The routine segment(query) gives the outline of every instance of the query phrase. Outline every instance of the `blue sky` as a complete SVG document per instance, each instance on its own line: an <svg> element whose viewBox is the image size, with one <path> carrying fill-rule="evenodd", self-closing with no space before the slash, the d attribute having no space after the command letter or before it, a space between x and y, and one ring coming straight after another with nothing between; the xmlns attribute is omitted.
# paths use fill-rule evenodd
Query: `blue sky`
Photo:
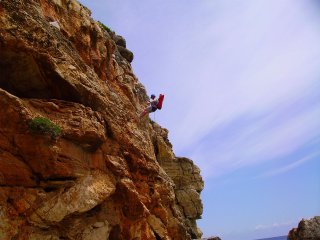
<svg viewBox="0 0 320 240"><path fill-rule="evenodd" d="M201 196L204 204L204 214L198 224L206 237L218 235L225 240L246 240L287 234L290 229L296 225L300 219L320 215L320 19L320 2L315 0L203 0L124 0L120 1L110 0L80 0L91 9L93 18L102 22L127 40L127 47L134 53L133 70L141 82L146 86L148 93L165 93L164 109L150 116L170 131L169 136L177 156L188 156L200 167L205 181L205 188Z"/></svg>

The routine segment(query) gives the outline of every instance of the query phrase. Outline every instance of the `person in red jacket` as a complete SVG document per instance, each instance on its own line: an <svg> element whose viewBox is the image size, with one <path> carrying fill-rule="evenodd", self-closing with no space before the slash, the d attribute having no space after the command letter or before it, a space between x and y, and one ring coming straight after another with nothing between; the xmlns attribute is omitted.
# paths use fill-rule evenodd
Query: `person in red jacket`
<svg viewBox="0 0 320 240"><path fill-rule="evenodd" d="M151 100L149 102L150 105L145 109L144 110L140 115L140 118L144 117L147 113L155 112L158 108L157 106L158 104L158 100L154 94L151 95Z"/></svg>

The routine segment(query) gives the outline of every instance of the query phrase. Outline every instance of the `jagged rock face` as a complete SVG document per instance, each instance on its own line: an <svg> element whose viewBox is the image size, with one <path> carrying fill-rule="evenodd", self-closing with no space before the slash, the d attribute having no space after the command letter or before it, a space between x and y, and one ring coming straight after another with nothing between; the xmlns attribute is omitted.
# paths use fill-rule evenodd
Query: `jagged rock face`
<svg viewBox="0 0 320 240"><path fill-rule="evenodd" d="M289 232L288 236L288 240L320 240L320 216L317 216L308 220L302 219L299 224L298 227L299 228L294 228Z"/></svg>
<svg viewBox="0 0 320 240"><path fill-rule="evenodd" d="M198 238L203 234L197 227L195 220L201 217L203 210L200 194L204 186L203 181L201 177L199 168L189 159L175 157L170 143L168 140L168 131L157 126L153 128L154 134L153 138L155 143L157 159L162 167L170 178L174 181L174 189L176 197L177 206L180 212L182 212L184 216L184 223L187 227L189 232L193 238Z"/></svg>
<svg viewBox="0 0 320 240"><path fill-rule="evenodd" d="M125 40L111 32L106 31L96 22L90 18L90 11L74 0L0 0L0 226L0 239L35 240L51 239L102 240L129 240L168 239L183 240L202 237L195 221L202 214L202 205L199 195L203 187L199 169L189 159L176 157L168 140L167 131L146 118L141 120L137 117L148 100L145 89L134 75L130 63L134 56L126 47ZM37 133L30 130L29 122L36 117L42 117L50 120L62 129L62 134L57 138L53 138L44 133Z"/></svg>

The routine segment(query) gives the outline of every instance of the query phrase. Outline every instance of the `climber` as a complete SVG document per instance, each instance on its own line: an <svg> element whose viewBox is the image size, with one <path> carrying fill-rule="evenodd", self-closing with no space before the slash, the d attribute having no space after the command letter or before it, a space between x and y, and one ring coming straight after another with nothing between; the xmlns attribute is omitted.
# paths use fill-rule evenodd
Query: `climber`
<svg viewBox="0 0 320 240"><path fill-rule="evenodd" d="M151 95L151 100L149 102L150 106L149 106L145 109L144 110L140 115L140 118L144 117L147 113L155 112L158 108L157 105L158 107L158 100L154 94Z"/></svg>

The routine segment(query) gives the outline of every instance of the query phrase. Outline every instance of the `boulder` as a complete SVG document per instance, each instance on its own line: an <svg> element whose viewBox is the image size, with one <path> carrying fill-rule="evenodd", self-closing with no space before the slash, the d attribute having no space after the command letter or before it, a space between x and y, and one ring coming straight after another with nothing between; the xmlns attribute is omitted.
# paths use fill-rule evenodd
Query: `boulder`
<svg viewBox="0 0 320 240"><path fill-rule="evenodd" d="M121 46L117 46L119 51L119 52L123 58L124 58L129 62L131 63L133 60L134 56L132 52L126 48Z"/></svg>
<svg viewBox="0 0 320 240"><path fill-rule="evenodd" d="M123 37L119 35L115 35L115 37L113 38L117 46L120 46L126 48L126 41Z"/></svg>
<svg viewBox="0 0 320 240"><path fill-rule="evenodd" d="M297 228L293 228L292 231L291 229L288 235L288 240L319 240L320 238L320 216L315 216L315 217L308 220L304 219L302 219L299 223Z"/></svg>

